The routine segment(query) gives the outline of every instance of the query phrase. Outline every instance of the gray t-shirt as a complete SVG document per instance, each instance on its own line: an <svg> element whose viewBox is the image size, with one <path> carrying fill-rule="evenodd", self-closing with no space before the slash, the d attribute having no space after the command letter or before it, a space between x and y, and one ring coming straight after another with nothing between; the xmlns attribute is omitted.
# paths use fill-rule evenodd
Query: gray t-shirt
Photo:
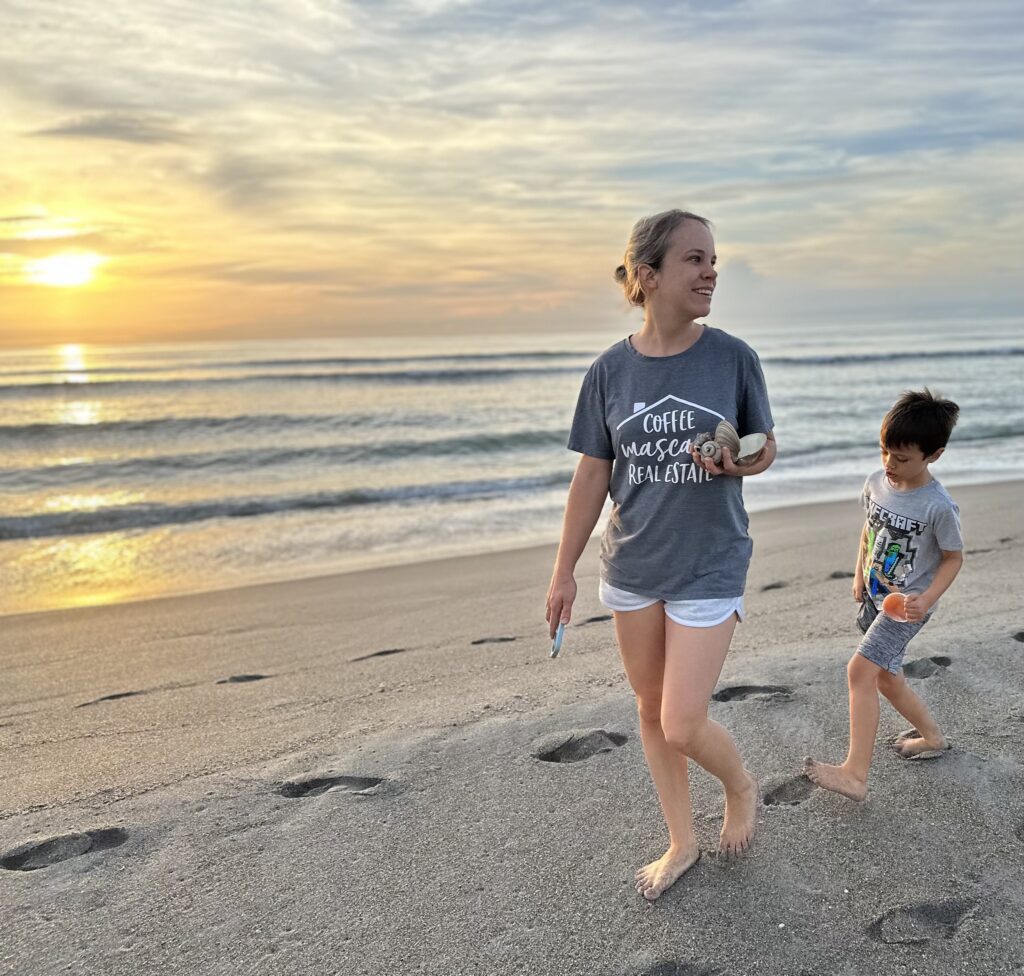
<svg viewBox="0 0 1024 976"><path fill-rule="evenodd" d="M712 476L691 461L690 441L702 432L713 432L720 419L728 419L741 435L772 430L773 422L760 363L750 346L720 330L707 327L692 347L674 356L650 357L638 353L628 338L609 348L593 363L583 382L568 444L572 451L613 461L610 494L614 504L602 542L602 578L611 585L644 596L665 600L729 598L742 596L752 547L742 496L742 477Z"/></svg>
<svg viewBox="0 0 1024 976"><path fill-rule="evenodd" d="M916 489L902 491L892 488L882 469L867 477L862 494L862 503L867 516L867 544L863 573L871 600L879 607L889 591L878 579L883 578L890 589L910 594L922 594L931 583L942 558L942 551L954 551L963 549L958 507L940 483L935 479Z"/></svg>

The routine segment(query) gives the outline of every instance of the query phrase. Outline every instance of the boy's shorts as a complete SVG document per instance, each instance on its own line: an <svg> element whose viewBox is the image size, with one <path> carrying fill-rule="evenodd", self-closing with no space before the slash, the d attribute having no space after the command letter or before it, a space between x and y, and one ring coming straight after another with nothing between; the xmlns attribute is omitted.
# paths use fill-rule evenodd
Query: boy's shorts
<svg viewBox="0 0 1024 976"><path fill-rule="evenodd" d="M900 674L906 648L910 641L921 629L930 617L930 613L922 620L914 622L902 622L895 620L886 613L879 612L864 635L856 651L881 668L893 674Z"/></svg>

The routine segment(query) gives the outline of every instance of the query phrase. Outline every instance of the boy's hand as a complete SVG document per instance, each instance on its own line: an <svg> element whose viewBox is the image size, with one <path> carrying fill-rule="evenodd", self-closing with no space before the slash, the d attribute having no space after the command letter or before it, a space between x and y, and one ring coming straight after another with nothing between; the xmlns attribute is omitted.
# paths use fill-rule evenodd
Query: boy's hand
<svg viewBox="0 0 1024 976"><path fill-rule="evenodd" d="M913 595L905 595L905 611L908 622L917 622L923 620L931 606L921 594Z"/></svg>
<svg viewBox="0 0 1024 976"><path fill-rule="evenodd" d="M863 602L865 593L865 584L862 576L858 574L854 580L852 588L853 599L858 603Z"/></svg>

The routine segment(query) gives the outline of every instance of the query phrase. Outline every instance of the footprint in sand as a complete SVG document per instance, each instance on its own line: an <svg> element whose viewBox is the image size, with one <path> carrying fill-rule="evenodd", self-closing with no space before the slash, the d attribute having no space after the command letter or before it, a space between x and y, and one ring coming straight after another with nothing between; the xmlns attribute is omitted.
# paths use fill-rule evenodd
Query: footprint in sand
<svg viewBox="0 0 1024 976"><path fill-rule="evenodd" d="M368 660L374 658L383 657L405 652L406 648L391 648L370 653L350 659L350 662L353 663Z"/></svg>
<svg viewBox="0 0 1024 976"><path fill-rule="evenodd" d="M544 762L561 763L573 763L585 760L597 754L611 751L623 745L628 738L625 734L600 730L556 732L536 743L532 756Z"/></svg>
<svg viewBox="0 0 1024 976"><path fill-rule="evenodd" d="M884 944L913 945L936 939L949 939L955 936L965 917L977 905L977 901L966 899L954 899L946 901L902 906L889 910L874 920L866 929L868 935L874 940Z"/></svg>
<svg viewBox="0 0 1024 976"><path fill-rule="evenodd" d="M83 832L70 833L24 844L0 857L0 868L18 871L32 871L42 869L65 860L120 846L128 840L128 832L121 828L101 828Z"/></svg>
<svg viewBox="0 0 1024 976"><path fill-rule="evenodd" d="M951 658L944 656L933 656L933 657L918 659L904 664L902 669L905 676L912 678L927 678L949 667L952 662Z"/></svg>
<svg viewBox="0 0 1024 976"><path fill-rule="evenodd" d="M779 589L787 587L788 583L784 581L775 581L762 586L761 590L762 592Z"/></svg>
<svg viewBox="0 0 1024 976"><path fill-rule="evenodd" d="M581 622L578 626L585 626L590 624L609 621L613 619L612 614L607 614L603 615L598 615L592 616Z"/></svg>
<svg viewBox="0 0 1024 976"><path fill-rule="evenodd" d="M516 641L518 638L514 636L496 636L477 639L471 641L471 645L479 645L491 643L503 643Z"/></svg>
<svg viewBox="0 0 1024 976"><path fill-rule="evenodd" d="M831 579L848 579L854 577L854 572L845 570L836 570L831 573L829 577Z"/></svg>
<svg viewBox="0 0 1024 976"><path fill-rule="evenodd" d="M763 801L766 806L798 806L807 800L815 788L813 782L805 775L801 775L786 780L777 786L767 791L764 795Z"/></svg>
<svg viewBox="0 0 1024 976"><path fill-rule="evenodd" d="M121 699L146 694L142 691L127 691L129 692L115 693L98 698L94 700L79 704L75 708L87 707L109 701L113 701Z"/></svg>
<svg viewBox="0 0 1024 976"><path fill-rule="evenodd" d="M1018 631L1013 635L1013 639L1019 642L1024 642L1024 631Z"/></svg>
<svg viewBox="0 0 1024 976"><path fill-rule="evenodd" d="M216 684L223 684L246 683L264 680L269 676L261 674L240 674L230 676L226 678L218 679Z"/></svg>
<svg viewBox="0 0 1024 976"><path fill-rule="evenodd" d="M364 795L384 782L383 778L358 776L332 775L311 777L289 781L282 784L276 792L287 798L303 798L321 795L330 791L347 792L359 795Z"/></svg>
<svg viewBox="0 0 1024 976"><path fill-rule="evenodd" d="M748 700L761 701L788 701L791 697L792 689L786 686L772 685L738 685L721 688L712 694L712 700L719 702L744 701Z"/></svg>

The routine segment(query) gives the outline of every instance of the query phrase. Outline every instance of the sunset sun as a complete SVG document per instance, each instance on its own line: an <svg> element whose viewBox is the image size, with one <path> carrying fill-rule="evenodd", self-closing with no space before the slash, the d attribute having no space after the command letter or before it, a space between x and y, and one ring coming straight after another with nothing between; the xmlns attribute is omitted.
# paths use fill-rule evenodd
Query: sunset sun
<svg viewBox="0 0 1024 976"><path fill-rule="evenodd" d="M103 259L99 254L89 253L61 253L27 262L25 269L26 277L34 283L55 287L73 287L85 285L92 281L98 267L103 263Z"/></svg>

